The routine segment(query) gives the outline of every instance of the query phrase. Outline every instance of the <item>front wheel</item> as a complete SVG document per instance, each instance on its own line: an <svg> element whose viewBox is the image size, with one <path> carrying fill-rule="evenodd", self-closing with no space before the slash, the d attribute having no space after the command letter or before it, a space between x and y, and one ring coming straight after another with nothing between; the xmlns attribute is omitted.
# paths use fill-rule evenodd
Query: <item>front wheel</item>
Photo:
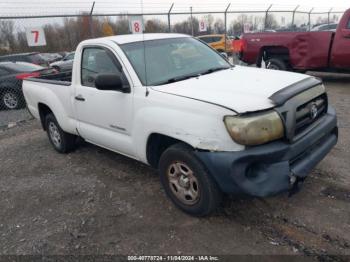
<svg viewBox="0 0 350 262"><path fill-rule="evenodd" d="M197 216L204 216L209 214L215 210L220 205L222 198L222 193L204 166L194 154L193 149L181 143L179 143L168 148L162 155L160 160L159 169L161 182L168 196L177 207L189 214Z"/></svg>
<svg viewBox="0 0 350 262"><path fill-rule="evenodd" d="M48 114L45 119L45 127L50 141L55 150L59 152L60 153L67 153L71 151L75 148L76 144L76 136L65 132L62 129L59 125L54 115L52 114Z"/></svg>

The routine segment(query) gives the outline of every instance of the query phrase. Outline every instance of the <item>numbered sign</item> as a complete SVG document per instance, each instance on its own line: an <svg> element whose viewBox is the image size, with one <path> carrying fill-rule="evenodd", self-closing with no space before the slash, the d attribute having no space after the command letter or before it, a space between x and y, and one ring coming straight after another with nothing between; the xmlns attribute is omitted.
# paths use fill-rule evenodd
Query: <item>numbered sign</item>
<svg viewBox="0 0 350 262"><path fill-rule="evenodd" d="M251 24L249 23L245 23L244 26L244 33L249 33L250 32Z"/></svg>
<svg viewBox="0 0 350 262"><path fill-rule="evenodd" d="M30 28L26 28L26 35L28 46L44 46L46 45L46 41L44 32L43 28L39 27L34 27Z"/></svg>
<svg viewBox="0 0 350 262"><path fill-rule="evenodd" d="M138 34L143 33L143 21L142 17L131 17L129 22L130 30L133 34Z"/></svg>
<svg viewBox="0 0 350 262"><path fill-rule="evenodd" d="M207 30L207 25L206 21L202 20L200 20L199 23L199 32L206 32Z"/></svg>

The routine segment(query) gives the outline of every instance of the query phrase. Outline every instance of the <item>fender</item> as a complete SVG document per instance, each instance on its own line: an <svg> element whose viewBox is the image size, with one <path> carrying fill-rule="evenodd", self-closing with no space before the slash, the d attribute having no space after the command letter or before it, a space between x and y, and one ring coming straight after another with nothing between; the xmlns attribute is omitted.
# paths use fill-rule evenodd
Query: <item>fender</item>
<svg viewBox="0 0 350 262"><path fill-rule="evenodd" d="M135 111L133 129L131 136L134 137L134 145L137 150L136 154L141 161L147 163L146 149L148 140L151 134L156 133L168 136L186 143L198 150L215 151L236 151L243 150L244 146L236 144L229 135L223 121L223 115L234 115L233 111L212 104L183 97L173 96L159 92L151 91L146 102L139 105L137 99L135 99Z"/></svg>

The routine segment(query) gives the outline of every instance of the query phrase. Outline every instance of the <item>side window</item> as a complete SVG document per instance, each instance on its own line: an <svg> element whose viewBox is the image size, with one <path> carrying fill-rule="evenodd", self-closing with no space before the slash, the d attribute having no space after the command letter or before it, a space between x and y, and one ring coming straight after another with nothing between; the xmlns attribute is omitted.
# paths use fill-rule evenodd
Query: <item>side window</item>
<svg viewBox="0 0 350 262"><path fill-rule="evenodd" d="M347 29L350 29L350 18L347 25Z"/></svg>
<svg viewBox="0 0 350 262"><path fill-rule="evenodd" d="M84 48L83 52L81 66L81 84L84 86L95 87L95 80L98 74L103 73L109 73L116 74L120 76L124 84L128 83L127 82L126 78L120 69L119 63L113 55L105 49L96 47Z"/></svg>

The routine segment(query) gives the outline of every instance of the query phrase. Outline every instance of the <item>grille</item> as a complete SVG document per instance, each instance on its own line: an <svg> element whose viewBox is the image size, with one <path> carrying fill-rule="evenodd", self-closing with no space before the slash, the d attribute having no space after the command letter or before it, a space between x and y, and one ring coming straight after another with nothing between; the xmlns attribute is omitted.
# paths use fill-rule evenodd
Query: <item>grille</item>
<svg viewBox="0 0 350 262"><path fill-rule="evenodd" d="M328 104L327 100L327 96L326 94L322 94L322 95L315 98L311 100L306 103L299 106L296 110L295 136L299 134L305 130L320 118L327 112L327 108Z"/></svg>

